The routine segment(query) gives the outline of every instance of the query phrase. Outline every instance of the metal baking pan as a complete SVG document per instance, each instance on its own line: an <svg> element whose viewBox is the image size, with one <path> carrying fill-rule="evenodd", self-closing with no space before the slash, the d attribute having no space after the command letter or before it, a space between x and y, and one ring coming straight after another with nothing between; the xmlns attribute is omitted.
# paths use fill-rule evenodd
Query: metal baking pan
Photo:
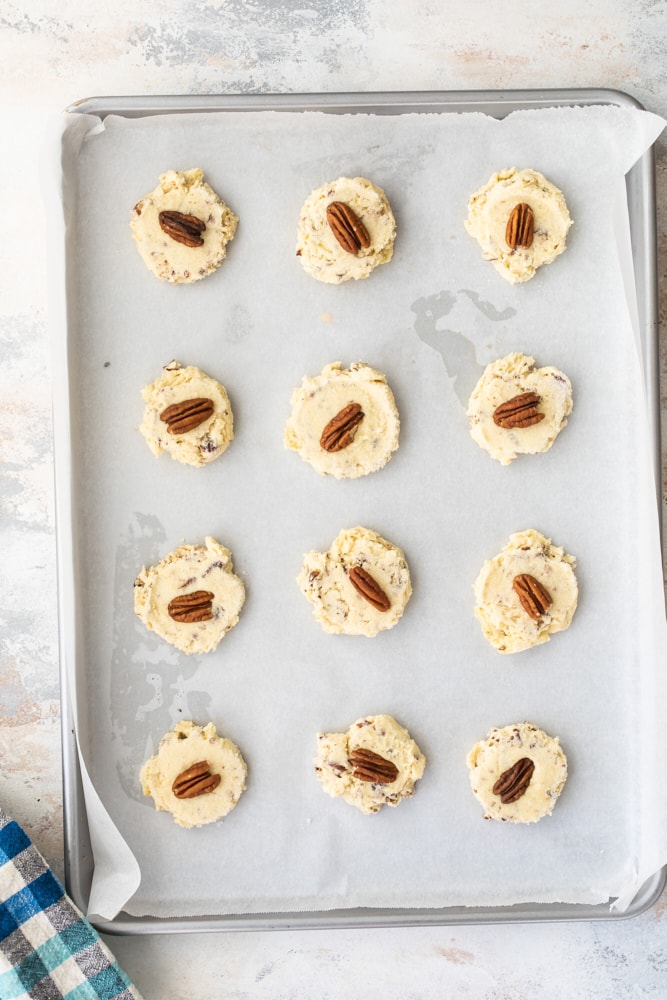
<svg viewBox="0 0 667 1000"><path fill-rule="evenodd" d="M115 115L132 118L165 114L237 111L293 111L315 110L332 114L353 113L388 115L477 111L499 119L517 110L582 105L640 106L632 97L618 91L602 89L566 89L537 91L481 91L305 95L278 94L93 98L76 102L65 110L70 114ZM437 909L346 909L315 912L175 918L135 917L123 912L112 920L95 922L98 929L106 933L152 933L233 930L437 925L574 920L613 920L637 915L652 905L664 890L667 869L662 869L646 882L629 907L620 913L612 908L613 900L597 905L567 904L524 904L492 908L456 906ZM627 190L644 371L657 484L657 499L660 506L659 480L661 464L654 169L653 153L649 150L627 175ZM81 908L86 911L94 866L78 760L71 697L64 665L71 652L66 647L61 612L61 683L63 750L65 871L67 891ZM56 455L56 474L66 478L70 470L59 468Z"/></svg>

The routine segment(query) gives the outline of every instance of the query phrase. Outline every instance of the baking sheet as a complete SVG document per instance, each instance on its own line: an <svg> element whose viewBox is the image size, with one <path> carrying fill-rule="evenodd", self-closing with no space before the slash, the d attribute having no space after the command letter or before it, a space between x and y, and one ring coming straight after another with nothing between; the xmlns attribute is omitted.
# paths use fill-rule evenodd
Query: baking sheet
<svg viewBox="0 0 667 1000"><path fill-rule="evenodd" d="M634 301L627 294L628 236L623 177L663 124L653 116L602 108L512 115L502 123L480 116L331 117L318 114L172 116L134 121L78 118L69 128L93 132L71 137L64 203L69 229L68 331L75 557L73 574L78 640L73 666L79 742L96 791L140 866L141 883L126 911L172 915L354 907L497 906L524 900L591 903L632 894L665 859L657 776L640 760L657 740L651 709L662 678L664 639L654 493ZM366 360L387 372L403 418L401 449L381 474L354 484L323 481L281 447L290 391L302 376L334 360ZM573 627L546 647L506 660L487 648L472 617L472 582L482 561L501 547L510 531L536 526L578 557L582 601ZM241 622L215 653L193 662L143 632L130 607L133 575L183 540L198 541L210 532L230 546L250 594ZM404 547L412 569L416 592L399 627L373 641L321 635L294 583L303 550L328 545L341 526L365 522ZM215 276L188 289L163 287L144 270L129 239L129 209L168 166L199 166L242 219L228 260ZM515 162L541 169L565 190L575 221L567 253L528 286L511 289L485 264L461 225L468 196L493 170ZM575 385L575 413L553 452L502 470L472 444L464 420L466 398L485 362L516 348L564 368ZM344 172L369 175L386 189L400 225L395 261L355 287L328 288L305 276L292 256L298 208L311 188ZM174 720L213 721L242 747L252 778L237 811L213 829L180 831L141 797L136 774ZM365 818L323 796L310 768L316 730L344 728L359 715L389 710L410 729L430 761L415 798L395 811ZM570 779L554 816L533 828L515 830L484 823L466 782L465 753L489 728L527 717L560 736L570 761ZM171 357L200 365L227 384L237 419L237 441L210 470L189 470L153 460L136 430L141 415L140 389ZM95 877L96 912L111 917L122 868L117 841ZM110 826L95 823L102 847Z"/></svg>

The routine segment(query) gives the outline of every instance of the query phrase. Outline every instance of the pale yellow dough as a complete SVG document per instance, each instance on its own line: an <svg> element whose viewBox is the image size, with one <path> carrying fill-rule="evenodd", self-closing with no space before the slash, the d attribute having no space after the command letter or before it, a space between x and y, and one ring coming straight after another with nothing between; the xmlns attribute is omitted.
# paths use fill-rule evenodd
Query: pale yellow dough
<svg viewBox="0 0 667 1000"><path fill-rule="evenodd" d="M134 583L134 610L138 617L150 631L154 631L164 640L186 654L206 653L215 650L224 636L238 621L245 598L245 590L241 579L233 573L231 552L209 535L203 545L182 545L169 554L155 566L142 569ZM174 621L168 613L168 605L175 597L196 592L207 591L213 594L212 605L213 617L206 621L187 623Z"/></svg>
<svg viewBox="0 0 667 1000"><path fill-rule="evenodd" d="M374 637L381 631L394 627L400 619L412 592L409 570L403 551L376 532L359 526L341 531L327 552L311 551L305 555L302 569L297 579L300 588L313 607L313 615L327 633ZM384 591L390 602L389 610L380 611L360 595L348 577L348 570L356 565L364 569Z"/></svg>
<svg viewBox="0 0 667 1000"><path fill-rule="evenodd" d="M566 249L566 237L572 222L564 194L540 173L531 169L518 170L513 167L493 174L488 182L471 197L468 204L468 217L465 223L466 231L478 241L485 259L491 261L498 272L511 283L525 282L533 277L540 266L551 262ZM512 251L506 243L506 226L509 217L516 204L527 203L534 213L534 235L531 248L517 247Z"/></svg>
<svg viewBox="0 0 667 1000"><path fill-rule="evenodd" d="M340 797L366 814L376 813L385 805L396 807L402 799L410 797L414 794L416 782L423 776L426 762L425 757L406 729L387 714L358 719L345 733L321 733L317 735L317 751L314 763L316 774L327 794L333 797ZM396 766L399 774L394 781L384 784L361 780L354 776L350 756L358 747L371 750Z"/></svg>
<svg viewBox="0 0 667 1000"><path fill-rule="evenodd" d="M379 265L387 262L392 258L396 229L395 219L384 191L365 178L339 178L313 191L308 197L301 210L298 228L296 252L305 270L318 280L328 283L340 283L348 280L366 278ZM370 246L359 250L358 254L352 254L343 249L330 228L326 214L327 206L336 200L349 205L368 231Z"/></svg>
<svg viewBox="0 0 667 1000"><path fill-rule="evenodd" d="M484 636L497 651L506 654L522 651L548 641L551 635L569 628L576 609L578 598L578 587L574 571L575 559L535 530L530 529L510 536L507 544L499 554L484 564L474 585L475 606L474 613L481 625ZM540 620L536 621L525 611L513 587L514 576L530 574L547 590L553 602Z"/></svg>
<svg viewBox="0 0 667 1000"><path fill-rule="evenodd" d="M473 793L485 810L484 818L517 823L533 823L552 812L567 778L567 761L558 739L551 737L534 725L525 722L520 724L491 729L486 738L473 746L467 757L469 776ZM491 790L502 774L523 758L531 759L535 767L526 792L514 802L502 804L500 796Z"/></svg>
<svg viewBox="0 0 667 1000"><path fill-rule="evenodd" d="M158 456L167 451L172 458L182 463L200 468L219 457L227 448L234 437L232 408L225 388L215 380L194 366L183 367L174 360L169 365L165 366L160 377L141 391L146 405L140 430L153 454ZM173 434L169 432L167 423L160 419L160 414L172 404L204 397L214 403L214 413L196 427L183 433Z"/></svg>
<svg viewBox="0 0 667 1000"><path fill-rule="evenodd" d="M384 466L398 446L399 430L399 417L393 395L384 375L366 364L359 362L344 370L338 361L327 366L315 377L304 377L301 386L293 391L291 402L291 415L285 427L285 447L295 451L321 475L331 475L338 479L359 477L378 470ZM329 452L320 445L321 433L329 421L351 402L360 403L364 417L355 430L352 443L339 451Z"/></svg>
<svg viewBox="0 0 667 1000"><path fill-rule="evenodd" d="M246 786L247 767L239 749L231 740L217 735L215 726L210 722L202 728L191 721L181 721L162 738L157 754L146 761L140 772L140 779L144 795L152 797L157 811L168 811L179 826L186 828L200 827L218 820L227 815L237 804ZM220 774L222 780L213 791L191 798L178 798L172 791L173 782L192 765L202 761L208 761L210 774Z"/></svg>
<svg viewBox="0 0 667 1000"><path fill-rule="evenodd" d="M533 358L520 353L512 353L488 365L470 397L467 414L472 438L495 459L505 466L520 454L534 454L546 452L567 423L567 417L572 411L572 389L570 379L555 367L536 368ZM493 419L494 412L499 405L525 392L535 392L541 397L537 410L545 416L539 423L523 428L503 428L496 425Z"/></svg>
<svg viewBox="0 0 667 1000"><path fill-rule="evenodd" d="M219 267L227 253L227 246L236 233L238 218L205 181L201 169L195 168L183 171L169 170L161 175L158 186L138 202L132 212L131 229L139 253L150 271L158 278L173 284L194 282L205 277ZM202 246L189 247L172 238L160 226L158 214L163 211L174 211L194 216L206 224L201 236L204 242Z"/></svg>

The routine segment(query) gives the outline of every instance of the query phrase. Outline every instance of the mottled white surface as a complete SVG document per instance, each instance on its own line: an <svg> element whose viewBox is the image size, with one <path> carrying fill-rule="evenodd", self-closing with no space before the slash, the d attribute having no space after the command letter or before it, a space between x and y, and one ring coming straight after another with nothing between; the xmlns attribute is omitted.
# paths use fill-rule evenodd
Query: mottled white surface
<svg viewBox="0 0 667 1000"><path fill-rule="evenodd" d="M117 0L113 5L91 0L5 0L0 7L0 180L4 194L0 251L0 461L1 465L0 802L26 829L59 875L63 873L56 589L44 214L39 193L39 156L43 132L51 116L75 100L93 95L297 91L449 90L603 86L629 92L651 110L666 116L667 11L660 0L563 0L558 4L520 2L501 6L473 0L465 4L442 0L329 0L313 2L254 0ZM588 998L603 1000L667 996L667 894L643 916L621 922L326 932L322 931L111 939L112 948L148 1000L176 1000L182 998L341 998L350 996L412 998L470 997L485 1000ZM663 436L667 434L667 151L664 134L657 148L659 269L661 285Z"/></svg>

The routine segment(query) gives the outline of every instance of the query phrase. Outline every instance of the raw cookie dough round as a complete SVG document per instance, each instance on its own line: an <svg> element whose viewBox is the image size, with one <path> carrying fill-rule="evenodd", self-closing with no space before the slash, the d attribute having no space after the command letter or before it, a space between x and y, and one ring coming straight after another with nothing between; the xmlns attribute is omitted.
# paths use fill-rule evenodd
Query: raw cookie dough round
<svg viewBox="0 0 667 1000"><path fill-rule="evenodd" d="M551 737L534 725L525 722L520 724L491 729L486 738L473 746L467 757L467 762L472 791L485 810L484 818L517 823L533 823L552 812L567 778L567 761L558 739ZM504 774L503 784L492 791Z"/></svg>
<svg viewBox="0 0 667 1000"><path fill-rule="evenodd" d="M321 733L317 735L317 751L314 763L316 774L326 793L333 797L340 797L366 814L377 813L383 805L397 806L401 800L414 794L416 781L422 777L425 769L425 757L406 729L387 714L358 719L345 733Z"/></svg>
<svg viewBox="0 0 667 1000"><path fill-rule="evenodd" d="M375 532L363 527L342 530L333 542L328 552L311 551L304 556L304 563L297 581L303 593L313 606L314 617L328 633L374 637L380 631L392 628L400 619L412 592L409 570L403 551ZM363 596L359 589L366 590L371 600Z"/></svg>
<svg viewBox="0 0 667 1000"><path fill-rule="evenodd" d="M232 408L226 390L222 385L195 366L182 367L178 362L174 361L164 367L161 376L141 391L146 405L140 430L153 454L158 456L166 450L176 461L200 468L216 459L226 450L234 436Z"/></svg>
<svg viewBox="0 0 667 1000"><path fill-rule="evenodd" d="M488 365L470 397L467 414L472 438L495 459L506 466L519 454L535 454L547 451L566 424L573 405L571 384L567 376L554 367L535 368L534 358L519 353L512 353ZM532 418L538 414L543 415L537 422L521 427L516 422ZM502 404L505 412L495 413Z"/></svg>
<svg viewBox="0 0 667 1000"><path fill-rule="evenodd" d="M535 530L531 529L511 535L505 548L496 556L484 564L474 585L475 604L474 613L481 625L484 636L497 651L508 654L524 650L548 641L551 634L564 630L570 625L577 605L578 595L577 581L574 573L575 559ZM547 600L538 594L537 604L533 604L534 617L526 610L515 587L516 578L522 578L516 584L525 594L526 586L535 594L535 585L546 591Z"/></svg>
<svg viewBox="0 0 667 1000"><path fill-rule="evenodd" d="M340 283L350 279L365 279L379 265L387 262L392 258L396 227L394 217L384 191L364 178L341 177L313 191L302 207L298 228L296 252L305 270L318 280L329 283ZM346 250L336 238L327 218L327 208L333 203L341 203L350 209L365 228L368 239L368 246L359 245L357 254Z"/></svg>
<svg viewBox="0 0 667 1000"><path fill-rule="evenodd" d="M338 479L359 477L378 470L384 466L398 446L399 418L393 395L383 374L362 362L355 363L348 369L342 369L338 361L327 366L315 377L304 377L301 386L294 390L291 399L291 415L285 427L285 446L295 451L321 475L329 474Z"/></svg>
<svg viewBox="0 0 667 1000"><path fill-rule="evenodd" d="M493 174L488 182L471 197L468 204L468 217L465 223L466 230L478 241L485 259L491 261L498 272L511 283L524 282L533 277L538 267L551 262L566 249L566 237L572 222L563 193L540 173L531 169L518 170L514 167ZM533 236L531 246L517 245L513 250L506 240L506 230L510 215L517 205L528 205L533 212Z"/></svg>
<svg viewBox="0 0 667 1000"><path fill-rule="evenodd" d="M186 654L204 653L215 650L223 637L238 621L245 598L245 590L241 579L233 573L231 552L212 537L205 537L205 545L181 545L153 567L143 568L134 582L134 611L150 631L154 631L163 639Z"/></svg>
<svg viewBox="0 0 667 1000"><path fill-rule="evenodd" d="M227 253L227 246L236 233L238 218L203 179L202 169L196 168L183 171L169 170L161 175L158 186L135 205L131 220L131 229L138 251L150 271L162 280L172 283L192 283L206 276L219 267ZM190 232L180 239L175 238L161 226L160 216L162 212L176 213L176 226L184 227ZM173 220L164 222L175 233ZM179 216L191 217L184 221ZM196 245L187 245L184 239Z"/></svg>
<svg viewBox="0 0 667 1000"><path fill-rule="evenodd" d="M152 797L157 811L169 811L179 826L186 828L200 827L218 820L227 815L236 805L246 786L247 766L238 748L231 740L217 735L215 726L210 722L202 728L191 721L181 721L162 738L157 754L146 761L139 774L144 795ZM173 786L179 780L181 793L175 794Z"/></svg>

